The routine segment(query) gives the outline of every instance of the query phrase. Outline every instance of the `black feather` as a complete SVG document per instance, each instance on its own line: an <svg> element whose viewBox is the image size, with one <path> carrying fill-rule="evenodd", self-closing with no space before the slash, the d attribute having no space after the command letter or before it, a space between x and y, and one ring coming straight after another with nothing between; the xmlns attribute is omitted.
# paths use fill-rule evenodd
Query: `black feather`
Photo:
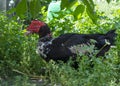
<svg viewBox="0 0 120 86"><path fill-rule="evenodd" d="M115 30L112 30L110 31L105 34L81 34L71 33L60 35L60 36L56 38L52 38L51 36L47 35L41 38L40 39L38 45L38 47L42 46L39 44L43 43L44 47L43 45L43 50L41 50L45 52L42 53L45 54L46 57L45 58L43 54L42 57L47 61L49 61L51 59L55 61L60 60L64 61L65 62L70 58L68 57L73 57L73 59L74 59L77 53L73 53L70 49L70 47L80 45L89 45L89 47L91 43L91 39L97 41L94 44L95 48L93 49L100 50L98 54L96 55L97 57L100 56L104 56L105 52L107 52L110 48L110 46L114 44L114 39L116 35ZM107 41L111 44L107 44L106 46L106 41ZM41 51L39 51L40 55L41 53Z"/></svg>

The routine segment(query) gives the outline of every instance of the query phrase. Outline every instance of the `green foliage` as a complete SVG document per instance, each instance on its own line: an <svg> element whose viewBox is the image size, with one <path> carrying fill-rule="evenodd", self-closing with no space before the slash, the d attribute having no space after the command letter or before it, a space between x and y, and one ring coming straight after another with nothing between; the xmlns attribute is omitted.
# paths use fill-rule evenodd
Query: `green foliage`
<svg viewBox="0 0 120 86"><path fill-rule="evenodd" d="M51 1L49 0L45 1L41 0L20 0L20 1L16 7L11 9L6 13L11 14L15 12L16 13L14 17L17 18L19 17L21 20L25 20L32 21L30 20L35 19L39 18L41 13L40 12L43 6L45 5L46 7L46 3L47 4Z"/></svg>
<svg viewBox="0 0 120 86"><path fill-rule="evenodd" d="M116 72L116 65L114 65L114 63L113 59L109 58L105 61L104 62L102 58L96 58L94 57L91 59L94 64L94 67L91 68L90 63L91 65L91 61L87 58L89 57L83 56L83 58L81 59L79 59L79 68L80 69L76 70L70 67L70 60L69 63L65 64L61 63L62 64L56 64L53 62L49 63L48 67L48 71L50 75L49 74L50 79L50 83L51 81L52 85L59 84L62 86L64 85L65 86L97 86L95 85L100 86L108 86L117 85L116 81L117 81L118 72Z"/></svg>
<svg viewBox="0 0 120 86"><path fill-rule="evenodd" d="M90 12L94 13L94 3L90 0L85 0L83 4L83 2L78 3L71 0L70 0L72 4L70 9L67 8L66 11L62 10L58 13L59 15L58 17L54 17L54 19L49 22L49 26L53 32L52 32L54 36L57 36L64 33L72 33L70 32L77 33L105 33L109 30L114 29L116 29L116 32L118 35L116 39L116 46L115 48L111 48L110 50L105 56L106 59L103 59L103 57L97 58L94 57L94 55L91 55L92 59L90 60L87 56L78 54L77 61L79 62L79 66L78 70L76 70L70 66L73 62L71 60L67 63L65 64L61 62L58 64L54 63L56 62L50 61L49 63L45 63L40 57L40 56L36 54L36 45L38 40L38 36L34 35L27 37L24 34L25 31L21 29L22 27L22 23L24 22L19 21L11 20L4 15L0 13L0 84L4 86L4 85L9 86L9 85L20 86L37 86L37 84L31 82L30 78L32 77L39 76L38 81L40 77L41 78L42 73L46 73L46 74L42 76L45 77L47 82L44 83L52 86L56 85L67 86L119 86L120 84L120 59L119 61L120 53L120 9L115 9L110 13L109 13L111 17L106 16L104 13L100 13L99 11L96 11L97 15L97 20L95 16L95 19L93 16L90 18L91 13L88 17L88 15L87 8L89 12L90 13ZM22 18L23 19L29 19L33 18L30 15L34 16L34 18L38 16L38 12L39 12L44 16L37 18L40 20L46 20L46 11L45 7L40 7L43 9L40 9L34 12L33 9L35 9L36 5L37 5L36 0L30 0L34 5L31 4L29 9L31 9L29 16L26 16L26 7L24 11L20 12L18 12L16 16L18 17L18 16ZM47 68L45 72L41 72L41 70L42 66L43 67ZM20 3L16 9L22 10L18 7L20 6L21 7ZM93 21L94 20L97 21L97 24L93 23ZM21 4L27 0L22 0ZM91 63L95 65L91 68ZM10 78L10 80L6 81L4 80ZM67 1L68 0L63 0L63 2ZM23 7L27 5L23 4ZM89 2L87 4L85 1ZM88 8L90 6L91 9ZM35 12L37 12L36 14L35 16ZM93 17L93 19L92 21L91 19ZM46 86L48 85L43 85Z"/></svg>
<svg viewBox="0 0 120 86"><path fill-rule="evenodd" d="M67 8L68 9L72 7L77 1L78 0L61 0L61 9Z"/></svg>
<svg viewBox="0 0 120 86"><path fill-rule="evenodd" d="M73 14L75 19L76 19L76 20L80 18L80 17L83 13L85 9L85 6L83 5L78 5L75 10Z"/></svg>
<svg viewBox="0 0 120 86"><path fill-rule="evenodd" d="M94 4L92 0L82 0L83 2L86 6L86 11L89 16L96 25L97 23L97 15L95 11L93 10L95 9Z"/></svg>
<svg viewBox="0 0 120 86"><path fill-rule="evenodd" d="M28 8L30 13L32 14L30 15L34 18L36 18L36 15L37 17L40 11L41 5L40 6L40 1L38 0L32 0L29 4Z"/></svg>
<svg viewBox="0 0 120 86"><path fill-rule="evenodd" d="M81 14L84 12L86 12L93 22L93 23L97 24L97 21L98 17L95 9L95 5L93 0L61 0L61 9L66 9L64 8L70 9L74 7L76 7L75 11L74 9L73 11L74 17L78 19L80 18L78 17L80 13ZM110 3L110 0L105 0L109 3Z"/></svg>
<svg viewBox="0 0 120 86"><path fill-rule="evenodd" d="M35 73L33 74L37 73L36 74L40 71L35 70L35 71L33 70L37 68L38 70L40 69L43 64L44 66L44 62L42 62L38 55L37 55L35 51L36 51L36 45L37 41L36 37L32 37L32 38L25 37L23 30L21 30L21 25L13 20L8 20L8 18L7 18L1 14L0 15L0 69L1 73L0 71L0 76L5 78L6 77L10 75L13 76L15 72L12 70L18 70L23 72L24 73L29 75L30 74ZM36 42L33 42L34 41ZM37 64L34 64L35 63Z"/></svg>
<svg viewBox="0 0 120 86"><path fill-rule="evenodd" d="M28 12L27 11L27 0L23 0L17 5L16 10L16 15L20 17L22 19L26 17L27 16L23 16ZM23 14L24 14L24 15L23 15Z"/></svg>
<svg viewBox="0 0 120 86"><path fill-rule="evenodd" d="M68 10L72 10L73 13L75 18L78 19L79 19L79 14L83 14L81 13L86 12L93 22L93 23L97 24L97 18L98 18L97 14L95 10L95 6L93 0L61 0L61 10L65 10L64 11ZM15 12L17 17L19 16L19 18L23 20L25 19L31 21L33 19L39 18L41 13L40 12L42 5L42 1L40 0L21 0L18 4L16 8L11 9L8 13L12 13ZM110 0L105 0L109 3L110 3ZM72 8L76 8L75 10ZM46 2L49 3L49 1Z"/></svg>
<svg viewBox="0 0 120 86"><path fill-rule="evenodd" d="M105 0L109 3L110 3L111 0Z"/></svg>

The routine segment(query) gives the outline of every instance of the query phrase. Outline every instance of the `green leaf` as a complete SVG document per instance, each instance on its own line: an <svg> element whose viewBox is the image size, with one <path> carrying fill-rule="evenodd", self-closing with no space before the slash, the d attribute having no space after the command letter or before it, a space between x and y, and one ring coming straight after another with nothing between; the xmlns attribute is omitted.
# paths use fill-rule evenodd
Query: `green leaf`
<svg viewBox="0 0 120 86"><path fill-rule="evenodd" d="M16 10L16 15L17 15L21 18L22 18L26 17L24 15L27 11L27 0L21 0L21 2L17 5Z"/></svg>
<svg viewBox="0 0 120 86"><path fill-rule="evenodd" d="M15 12L15 10L17 9L13 8L9 10L8 9L7 14L11 14Z"/></svg>
<svg viewBox="0 0 120 86"><path fill-rule="evenodd" d="M95 7L93 0L89 0L90 5L92 8L93 9L94 9L94 5Z"/></svg>
<svg viewBox="0 0 120 86"><path fill-rule="evenodd" d="M68 8L69 8L74 5L77 1L78 0L61 0L61 9Z"/></svg>
<svg viewBox="0 0 120 86"><path fill-rule="evenodd" d="M109 3L110 3L111 0L106 0L108 4Z"/></svg>
<svg viewBox="0 0 120 86"><path fill-rule="evenodd" d="M75 19L79 19L80 13L82 15L85 9L85 6L83 5L78 5L75 10L73 14L75 18Z"/></svg>
<svg viewBox="0 0 120 86"><path fill-rule="evenodd" d="M95 12L91 12L93 11L89 9L86 9L86 11L89 17L92 19L93 23L97 24L97 16Z"/></svg>
<svg viewBox="0 0 120 86"><path fill-rule="evenodd" d="M97 24L97 15L95 11L94 10L94 4L92 0L82 0L82 1L85 5L86 7L86 11L89 17L92 19L93 23Z"/></svg>
<svg viewBox="0 0 120 86"><path fill-rule="evenodd" d="M40 1L38 0L32 0L34 1L30 1L29 4L29 9L30 13L33 18L36 18L36 15L37 17L40 11L40 6L41 8Z"/></svg>

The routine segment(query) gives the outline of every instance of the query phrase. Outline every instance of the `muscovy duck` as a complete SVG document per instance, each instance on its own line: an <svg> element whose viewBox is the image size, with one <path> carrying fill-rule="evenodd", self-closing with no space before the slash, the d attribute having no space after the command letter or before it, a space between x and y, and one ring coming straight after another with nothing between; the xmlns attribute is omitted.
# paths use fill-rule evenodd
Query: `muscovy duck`
<svg viewBox="0 0 120 86"><path fill-rule="evenodd" d="M77 53L81 53L86 54L89 52L89 48L87 48L93 45L94 49L95 50L99 50L99 51L96 55L96 57L103 56L104 56L107 51L109 50L112 45L114 45L116 33L115 34L115 30L111 30L109 31L105 34L85 34L69 33L65 34L58 36L60 37L54 38L52 37L50 29L47 24L41 21L37 20L33 20L32 22L31 20L31 24L27 27L27 30L26 35L33 33L35 33L39 35L38 47L37 51L41 56L41 57L47 61L51 60L51 59L55 61L62 60L60 61L67 62L71 56L73 58L71 59L76 59L76 57ZM86 49L84 51L82 47L84 46L87 45ZM92 40L96 41L93 43L90 41ZM108 41L108 43L105 42Z"/></svg>

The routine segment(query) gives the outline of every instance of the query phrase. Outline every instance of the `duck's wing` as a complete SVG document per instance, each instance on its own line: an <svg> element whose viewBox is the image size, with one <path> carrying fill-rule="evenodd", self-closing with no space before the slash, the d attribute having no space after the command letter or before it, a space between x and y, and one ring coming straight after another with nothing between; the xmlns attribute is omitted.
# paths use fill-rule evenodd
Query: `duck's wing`
<svg viewBox="0 0 120 86"><path fill-rule="evenodd" d="M64 34L54 39L52 42L54 45L60 46L60 45L68 47L80 44L85 44L89 43L89 37L88 39L87 35L83 34L74 34L76 33L72 34L68 33L69 34Z"/></svg>

